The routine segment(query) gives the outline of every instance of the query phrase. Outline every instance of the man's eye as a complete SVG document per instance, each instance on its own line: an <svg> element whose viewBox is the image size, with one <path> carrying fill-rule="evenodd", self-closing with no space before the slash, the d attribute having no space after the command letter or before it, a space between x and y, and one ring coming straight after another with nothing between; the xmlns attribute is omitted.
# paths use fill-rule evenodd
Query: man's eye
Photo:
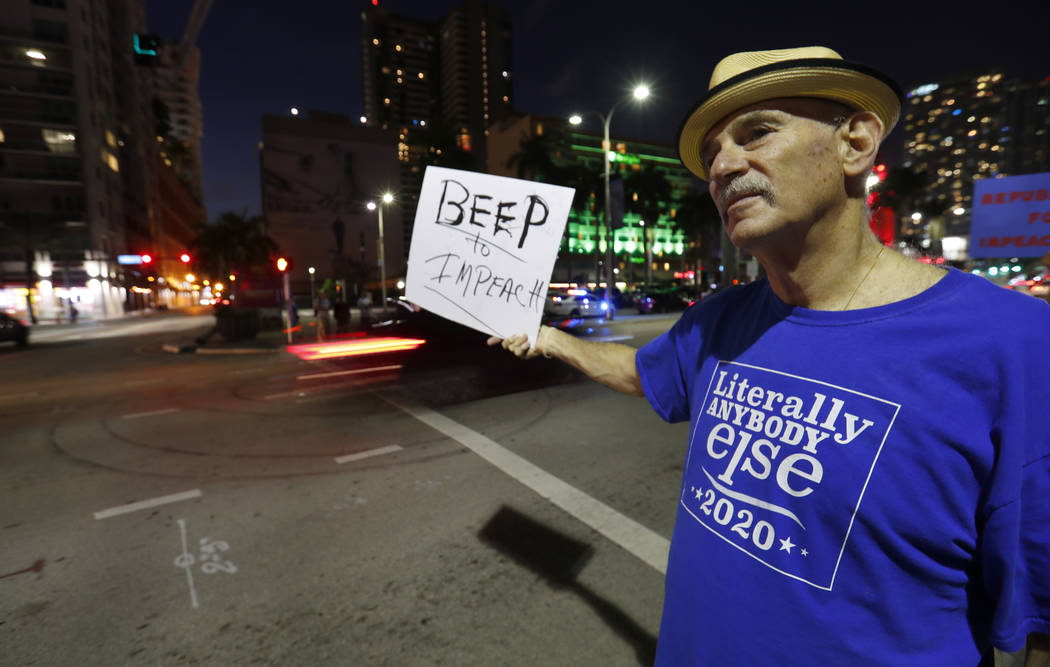
<svg viewBox="0 0 1050 667"><path fill-rule="evenodd" d="M751 130L749 134L749 140L754 141L759 139L770 133L772 131L767 127L756 127Z"/></svg>

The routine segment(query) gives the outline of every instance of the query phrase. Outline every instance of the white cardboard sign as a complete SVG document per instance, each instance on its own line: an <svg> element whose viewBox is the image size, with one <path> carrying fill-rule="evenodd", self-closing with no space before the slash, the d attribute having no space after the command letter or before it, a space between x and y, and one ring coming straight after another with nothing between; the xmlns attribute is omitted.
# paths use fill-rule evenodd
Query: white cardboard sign
<svg viewBox="0 0 1050 667"><path fill-rule="evenodd" d="M409 254L406 282L406 299L437 314L480 331L503 338L525 332L534 346L539 329L549 282L573 199L574 189L549 184L431 166L426 169L419 198Z"/></svg>

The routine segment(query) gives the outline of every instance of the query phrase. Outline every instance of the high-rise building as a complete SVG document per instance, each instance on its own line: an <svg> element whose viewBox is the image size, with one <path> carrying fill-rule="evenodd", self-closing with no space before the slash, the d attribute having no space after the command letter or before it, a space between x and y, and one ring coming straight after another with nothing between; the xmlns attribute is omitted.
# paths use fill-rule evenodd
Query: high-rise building
<svg viewBox="0 0 1050 667"><path fill-rule="evenodd" d="M909 92L904 109L904 140L908 166L926 177L928 184L924 198L927 213L944 218L946 235L964 234L968 227L974 179L995 177L1001 173L1005 152L1004 144L1003 97L1005 90L1004 73L997 71L990 71L971 76L921 86Z"/></svg>
<svg viewBox="0 0 1050 667"><path fill-rule="evenodd" d="M143 0L7 0L0 15L0 306L25 313L27 296L33 301L33 317L56 318L67 312L70 299L84 317L109 317L153 303L142 267L120 264L118 256L142 253L158 254L155 245L185 232L165 226L157 214L163 195L158 181L150 77L143 66L145 19Z"/></svg>
<svg viewBox="0 0 1050 667"><path fill-rule="evenodd" d="M511 27L507 13L495 3L482 0L468 0L436 22L401 16L369 3L363 11L362 49L364 120L368 125L395 132L401 171L399 200L404 221L404 248L409 248L417 198L423 175L423 164L431 157L440 157L442 151L457 150L478 169L485 169L486 133L490 125L506 116L512 106Z"/></svg>
<svg viewBox="0 0 1050 667"><path fill-rule="evenodd" d="M167 144L162 150L165 159L192 191L198 200L202 200L201 141L203 134L202 106L199 98L200 52L197 46L174 43L165 43L159 54L158 63L152 68L155 99L162 105L167 114Z"/></svg>
<svg viewBox="0 0 1050 667"><path fill-rule="evenodd" d="M968 235L974 180L1050 171L1050 81L1031 82L1007 79L1004 71L990 70L985 72L922 85L909 92L903 111L905 165L924 176L927 182L926 190L915 202L917 212L923 209L927 217L916 216L919 228L933 224L937 231L926 230L931 237Z"/></svg>
<svg viewBox="0 0 1050 667"><path fill-rule="evenodd" d="M440 45L442 118L448 129L453 131L458 147L482 156L486 155L485 140L489 126L505 118L513 110L512 87L512 34L509 16L501 7L494 3L481 0L468 0L463 5L449 12L440 22Z"/></svg>
<svg viewBox="0 0 1050 667"><path fill-rule="evenodd" d="M1004 96L1005 112L1005 126L1003 136L1005 152L1004 170L1011 175L1050 172L1050 77L1037 81L1014 80L1007 83Z"/></svg>
<svg viewBox="0 0 1050 667"><path fill-rule="evenodd" d="M429 150L432 135L439 130L440 117L439 58L434 23L394 14L381 7L370 5L362 13L363 26L362 33L363 98L365 115L361 120L370 126L397 133L397 156L400 163L399 194L398 201L404 221L404 249L408 247L422 173L422 165Z"/></svg>

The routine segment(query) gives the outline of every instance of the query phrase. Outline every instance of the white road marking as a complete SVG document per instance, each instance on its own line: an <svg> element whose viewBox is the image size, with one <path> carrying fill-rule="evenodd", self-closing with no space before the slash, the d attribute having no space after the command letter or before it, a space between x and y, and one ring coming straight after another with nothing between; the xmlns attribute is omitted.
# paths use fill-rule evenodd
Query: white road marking
<svg viewBox="0 0 1050 667"><path fill-rule="evenodd" d="M434 429L459 442L496 467L623 548L659 572L665 575L670 542L662 536L568 484L481 434L441 414L422 406L402 404L384 396L384 399Z"/></svg>
<svg viewBox="0 0 1050 667"><path fill-rule="evenodd" d="M297 380L313 379L365 373L389 370L394 370L401 369L403 365L389 365L387 366L375 367L353 370L310 374L297 376Z"/></svg>
<svg viewBox="0 0 1050 667"><path fill-rule="evenodd" d="M401 451L403 448L397 444L383 447L334 458L335 463L341 464L349 462L373 457Z"/></svg>
<svg viewBox="0 0 1050 667"><path fill-rule="evenodd" d="M148 416L152 416L177 412L181 409L178 408L168 408L145 412L128 414L121 417L124 419L134 419Z"/></svg>
<svg viewBox="0 0 1050 667"><path fill-rule="evenodd" d="M107 509L94 513L94 519L99 520L158 506L182 501L203 496L199 489L194 489L189 491L163 496Z"/></svg>
<svg viewBox="0 0 1050 667"><path fill-rule="evenodd" d="M191 604L194 609L199 607L192 576L192 569L193 557L187 552L187 542L185 524L184 519L178 519L178 523L181 537L183 554L174 561L176 565L185 568L188 580L188 583L191 595Z"/></svg>

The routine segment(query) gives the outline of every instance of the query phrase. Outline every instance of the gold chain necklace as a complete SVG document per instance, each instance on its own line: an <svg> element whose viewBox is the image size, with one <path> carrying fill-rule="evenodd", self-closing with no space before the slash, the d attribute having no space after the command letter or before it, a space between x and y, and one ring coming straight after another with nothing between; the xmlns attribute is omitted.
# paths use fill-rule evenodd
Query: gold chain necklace
<svg viewBox="0 0 1050 667"><path fill-rule="evenodd" d="M886 247L884 244L880 249L861 281L857 283L850 295L845 305L840 310L844 311L847 310L859 288L863 285L866 280L879 260Z"/></svg>

